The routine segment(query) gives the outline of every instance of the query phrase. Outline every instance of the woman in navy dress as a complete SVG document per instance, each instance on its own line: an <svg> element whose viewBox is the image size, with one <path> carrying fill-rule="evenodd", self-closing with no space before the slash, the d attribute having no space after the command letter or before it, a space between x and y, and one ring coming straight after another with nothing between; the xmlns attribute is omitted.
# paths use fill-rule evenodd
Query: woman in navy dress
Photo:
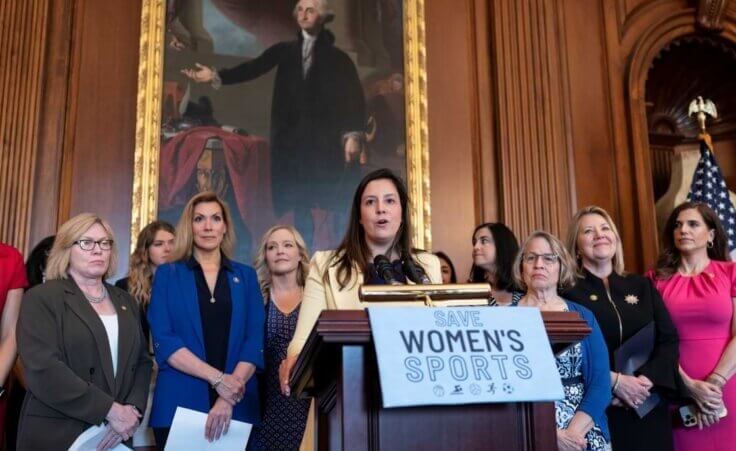
<svg viewBox="0 0 736 451"><path fill-rule="evenodd" d="M265 371L263 397L263 418L260 426L255 432L256 440L262 450L286 451L299 449L304 433L310 403L309 399L298 399L286 396L281 392L279 378L279 365L286 356L287 347L293 336L303 296L303 291L309 268L309 255L303 238L294 227L286 225L277 225L268 230L264 235L254 263L259 279L262 294L266 304L266 333L264 346L265 362L266 367Z"/></svg>
<svg viewBox="0 0 736 451"><path fill-rule="evenodd" d="M232 419L258 425L260 418L259 391L255 372L263 368L264 311L255 269L231 260L234 238L229 207L213 192L204 192L193 197L185 207L177 228L172 263L161 265L156 272L148 315L159 372L154 395L150 424L154 429L157 448L163 451L176 408L182 407L206 413L205 436L209 441L217 440L226 433Z"/></svg>

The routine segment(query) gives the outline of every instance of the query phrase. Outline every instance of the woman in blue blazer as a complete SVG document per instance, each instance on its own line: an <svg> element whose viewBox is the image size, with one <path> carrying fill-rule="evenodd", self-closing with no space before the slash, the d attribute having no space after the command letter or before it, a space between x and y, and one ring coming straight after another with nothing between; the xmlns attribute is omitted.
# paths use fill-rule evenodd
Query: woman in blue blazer
<svg viewBox="0 0 736 451"><path fill-rule="evenodd" d="M211 441L219 439L227 430L231 419L257 424L260 416L256 371L263 368L264 309L256 274L252 268L230 260L234 238L231 217L227 204L210 191L194 196L185 207L178 225L172 263L160 266L156 272L148 314L159 373L154 395L150 424L154 429L158 449L163 450L177 406L208 413L205 429L206 438Z"/></svg>

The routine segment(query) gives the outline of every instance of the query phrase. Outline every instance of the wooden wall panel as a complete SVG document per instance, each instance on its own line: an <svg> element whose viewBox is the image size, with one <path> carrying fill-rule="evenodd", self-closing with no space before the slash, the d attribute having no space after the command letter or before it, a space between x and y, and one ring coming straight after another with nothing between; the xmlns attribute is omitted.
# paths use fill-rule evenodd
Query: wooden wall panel
<svg viewBox="0 0 736 451"><path fill-rule="evenodd" d="M133 166L139 30L140 26L140 3L121 0L108 1L82 0L77 2L74 18L73 41L66 123L65 149L61 172L60 221L82 212L94 212L107 219L116 233L116 240L120 254L118 276L122 276L126 270L130 245L130 218Z"/></svg>
<svg viewBox="0 0 736 451"><path fill-rule="evenodd" d="M573 0L562 3L566 26L565 33L568 52L569 76L567 82L570 87L570 110L574 161L575 187L577 195L577 208L592 204L598 205L608 210L615 217L618 209L615 185L615 164L611 132L610 103L608 89L608 68L606 63L605 42L601 27L603 22L600 2L585 0Z"/></svg>
<svg viewBox="0 0 736 451"><path fill-rule="evenodd" d="M0 1L0 241L13 245L23 252L27 251L30 222L30 209L34 188L33 171L35 167L37 136L36 132L39 118L39 110L48 7L48 0Z"/></svg>
<svg viewBox="0 0 736 451"><path fill-rule="evenodd" d="M460 280L464 280L470 269L472 248L470 243L472 231L478 219L476 210L473 150L476 145L477 117L475 113L477 94L473 88L474 72L474 38L471 11L473 7L472 0L458 0L451 2L438 2L425 0L426 23L430 172L433 250L444 250L453 261Z"/></svg>
<svg viewBox="0 0 736 451"><path fill-rule="evenodd" d="M502 220L510 226L520 238L541 227L558 235L566 229L573 202L571 186L572 173L569 169L568 112L567 73L564 43L562 18L555 3L539 0L499 0L492 2L492 38L494 55L496 106L496 135Z"/></svg>
<svg viewBox="0 0 736 451"><path fill-rule="evenodd" d="M75 0L56 0L50 1L43 75L43 88L41 94L40 114L41 118L38 125L38 140L35 173L35 188L31 208L31 216L29 249L45 237L54 234L60 219L59 211L60 187L60 171L65 147L66 125L72 39L72 34Z"/></svg>

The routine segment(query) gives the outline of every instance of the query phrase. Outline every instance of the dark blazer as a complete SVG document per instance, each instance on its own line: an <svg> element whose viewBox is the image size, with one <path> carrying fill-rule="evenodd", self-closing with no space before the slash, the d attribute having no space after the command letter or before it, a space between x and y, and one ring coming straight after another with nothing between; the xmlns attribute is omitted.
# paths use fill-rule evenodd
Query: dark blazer
<svg viewBox="0 0 736 451"><path fill-rule="evenodd" d="M313 48L313 61L305 79L303 75L302 58L303 34L299 32L296 40L277 43L264 51L260 56L232 68L217 71L224 85L252 80L276 69L271 107L271 119L270 146L273 204L279 215L296 205L312 206L316 203L329 210L342 212L361 176L353 170L346 171L342 141L343 133L354 131L364 131L366 124L366 114L363 90L355 65L347 54L334 45L335 37L329 30L323 29L318 35ZM347 192L348 197L340 196L340 192ZM294 188L306 186L310 189Z"/></svg>
<svg viewBox="0 0 736 451"><path fill-rule="evenodd" d="M205 413L210 411L209 383L180 371L169 365L168 358L179 349L186 348L201 360L206 362L203 331L194 272L183 262L160 265L155 273L151 302L148 308L148 317L153 339L155 356L159 369L150 420L151 427L170 427L177 405ZM255 270L245 265L231 261L227 276L231 294L232 310L225 373L232 373L239 361L251 363L259 370L264 368L263 345L265 316L262 298ZM257 377L251 377L247 383L244 398L233 408L233 419L253 423L260 422L260 412Z"/></svg>
<svg viewBox="0 0 736 451"><path fill-rule="evenodd" d="M67 279L49 281L24 293L17 330L18 351L24 365L28 389L21 412L18 436L18 449L27 450L67 449L86 428L102 423L114 401L123 404L131 404L144 413L146 405L152 364L147 351L146 341L141 331L137 304L126 292L110 285L106 286L118 316L119 330L117 372L114 376L108 339L103 323L74 281Z"/></svg>
<svg viewBox="0 0 736 451"><path fill-rule="evenodd" d="M655 325L656 335L653 352L649 360L636 372L645 376L654 384L653 391L663 395L660 404L642 419L631 409L619 407L609 407L607 412L614 449L630 450L643 449L655 451L668 451L673 449L670 412L666 397L676 397L685 392L678 370L679 350L678 334L659 293L647 278L634 274L619 275L613 272L608 278L610 301L603 281L583 268L583 277L578 279L576 285L566 293L566 297L592 310L601 328L608 347L610 367L616 372L613 355L620 345L652 321Z"/></svg>

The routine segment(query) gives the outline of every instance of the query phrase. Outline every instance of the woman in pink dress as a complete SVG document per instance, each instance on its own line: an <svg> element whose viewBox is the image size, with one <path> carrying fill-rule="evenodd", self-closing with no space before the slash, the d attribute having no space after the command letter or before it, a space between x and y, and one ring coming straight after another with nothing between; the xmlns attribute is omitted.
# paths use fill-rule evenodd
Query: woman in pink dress
<svg viewBox="0 0 736 451"><path fill-rule="evenodd" d="M680 373L693 399L699 425L691 427L681 426L674 429L675 450L732 450L736 448L736 383L730 380L736 371L736 319L733 314L736 300L736 264L728 260L728 238L715 212L703 203L686 202L676 207L666 223L663 238L664 248L654 273L649 273L661 294L680 335Z"/></svg>

